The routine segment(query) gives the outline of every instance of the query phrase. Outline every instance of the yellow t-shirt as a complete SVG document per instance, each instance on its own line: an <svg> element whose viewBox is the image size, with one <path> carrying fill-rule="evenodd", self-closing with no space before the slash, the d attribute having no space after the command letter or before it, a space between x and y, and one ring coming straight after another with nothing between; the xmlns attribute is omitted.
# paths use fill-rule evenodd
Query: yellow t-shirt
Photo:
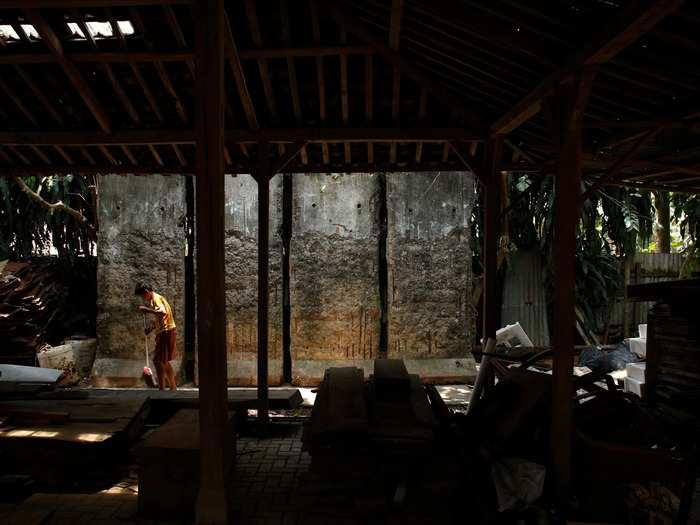
<svg viewBox="0 0 700 525"><path fill-rule="evenodd" d="M154 292L153 293L153 297L149 304L151 308L163 311L166 315L155 315L155 331L156 335L168 330L176 328L172 311L170 305L164 297Z"/></svg>

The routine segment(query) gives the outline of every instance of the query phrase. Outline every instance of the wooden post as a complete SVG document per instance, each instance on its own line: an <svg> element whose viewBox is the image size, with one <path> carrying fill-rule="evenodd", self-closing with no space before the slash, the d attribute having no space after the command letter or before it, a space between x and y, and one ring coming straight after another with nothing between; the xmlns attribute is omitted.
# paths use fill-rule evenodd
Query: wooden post
<svg viewBox="0 0 700 525"><path fill-rule="evenodd" d="M196 124L196 225L197 259L197 330L199 356L200 398L200 487L196 507L197 524L227 524L226 469L229 444L227 440L227 388L225 286L224 257L224 99L223 0L204 0L197 3L196 60L197 119Z"/></svg>
<svg viewBox="0 0 700 525"><path fill-rule="evenodd" d="M568 500L571 471L573 373L573 362L575 338L576 229L579 218L579 207L581 187L581 124L594 73L587 70L568 85L569 89L561 94L558 123L561 150L555 186L555 232L553 249L555 265L553 335L553 376L551 441L554 482L558 502L565 513Z"/></svg>
<svg viewBox="0 0 700 525"><path fill-rule="evenodd" d="M270 169L269 152L269 143L265 142L259 144L259 154L256 175L258 186L258 314L257 323L258 353L257 357L258 419L260 423L267 423L269 419L268 357L269 321L268 317L269 309L269 209L270 181L273 174Z"/></svg>
<svg viewBox="0 0 700 525"><path fill-rule="evenodd" d="M498 323L500 303L497 284L498 274L498 246L500 234L501 184L499 166L502 152L503 136L498 135L490 139L487 144L484 170L485 186L484 212L483 279L483 323L482 338L485 345L489 338L495 339Z"/></svg>

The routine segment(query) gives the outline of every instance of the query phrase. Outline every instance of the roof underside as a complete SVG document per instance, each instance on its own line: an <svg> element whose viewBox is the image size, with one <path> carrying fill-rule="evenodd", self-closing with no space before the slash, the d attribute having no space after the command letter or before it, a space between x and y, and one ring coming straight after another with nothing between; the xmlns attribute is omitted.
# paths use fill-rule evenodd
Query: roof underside
<svg viewBox="0 0 700 525"><path fill-rule="evenodd" d="M269 141L280 162L303 146L284 171L329 172L441 170L464 169L464 159L478 159L493 126L541 83L567 66L603 29L623 18L633 5L615 0L460 0L369 0L338 3L309 0L244 0L227 3L226 74L226 161L228 173L249 172L260 141ZM150 2L58 0L62 8L47 8L48 2L0 2L0 173L73 172L192 173L194 164L194 7L183 0ZM700 190L700 159L698 91L700 84L700 9L692 2L677 2L650 29L605 61L599 61L584 119L584 176L591 181L603 176L607 183L686 191ZM556 167L556 150L546 98L540 110L508 132L502 165L505 171L547 174Z"/></svg>

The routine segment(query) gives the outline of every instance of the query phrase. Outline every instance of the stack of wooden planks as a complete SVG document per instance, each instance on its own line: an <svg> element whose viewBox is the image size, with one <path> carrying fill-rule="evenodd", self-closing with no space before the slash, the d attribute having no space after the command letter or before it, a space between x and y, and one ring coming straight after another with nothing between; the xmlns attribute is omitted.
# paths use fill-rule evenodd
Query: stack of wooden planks
<svg viewBox="0 0 700 525"><path fill-rule="evenodd" d="M363 370L352 367L328 369L318 392L312 413L311 422L305 434L305 442L313 457L323 453L342 449L344 453L370 448L383 454L400 452L412 454L421 450L427 450L432 446L436 421L428 396L418 376L408 374L402 360L376 359L375 364L375 374L365 384Z"/></svg>
<svg viewBox="0 0 700 525"><path fill-rule="evenodd" d="M60 327L63 321L68 291L57 276L54 266L50 263L7 262L4 266L0 279L0 339L3 343L0 347L0 361L7 363L32 365L35 361L37 351L52 338L52 331Z"/></svg>

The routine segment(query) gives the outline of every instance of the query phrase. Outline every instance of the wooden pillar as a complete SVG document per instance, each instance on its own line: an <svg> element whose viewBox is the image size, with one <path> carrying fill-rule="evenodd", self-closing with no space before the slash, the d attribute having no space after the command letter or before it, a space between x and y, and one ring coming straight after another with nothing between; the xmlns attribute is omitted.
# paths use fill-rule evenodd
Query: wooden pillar
<svg viewBox="0 0 700 525"><path fill-rule="evenodd" d="M262 423L267 423L269 419L268 355L269 333L269 211L270 181L273 174L270 169L269 152L269 142L259 144L258 166L255 174L258 185L258 312L257 325L258 347L257 363L258 403L258 420Z"/></svg>
<svg viewBox="0 0 700 525"><path fill-rule="evenodd" d="M486 145L485 163L483 173L485 181L484 216L483 271L483 324L482 337L485 345L489 338L495 338L495 334L498 328L500 301L498 295L498 246L500 234L501 196L501 179L499 167L502 152L503 136L497 135L489 140Z"/></svg>
<svg viewBox="0 0 700 525"><path fill-rule="evenodd" d="M576 233L580 209L581 181L581 145L582 119L593 77L592 72L585 71L563 89L557 101L558 124L561 149L558 169L555 181L555 229L553 250L555 266L554 276L553 353L553 379L551 436L552 463L558 502L564 511L568 500L571 476L571 453L573 426L572 415L573 391L573 370L575 335Z"/></svg>
<svg viewBox="0 0 700 525"><path fill-rule="evenodd" d="M224 136L224 91L223 0L203 0L197 3L196 58L196 185L197 321L200 415L200 487L197 501L196 518L198 524L227 524L227 505L225 488L227 457L230 445L227 441L227 388L225 287L224 256L224 166L223 156Z"/></svg>

